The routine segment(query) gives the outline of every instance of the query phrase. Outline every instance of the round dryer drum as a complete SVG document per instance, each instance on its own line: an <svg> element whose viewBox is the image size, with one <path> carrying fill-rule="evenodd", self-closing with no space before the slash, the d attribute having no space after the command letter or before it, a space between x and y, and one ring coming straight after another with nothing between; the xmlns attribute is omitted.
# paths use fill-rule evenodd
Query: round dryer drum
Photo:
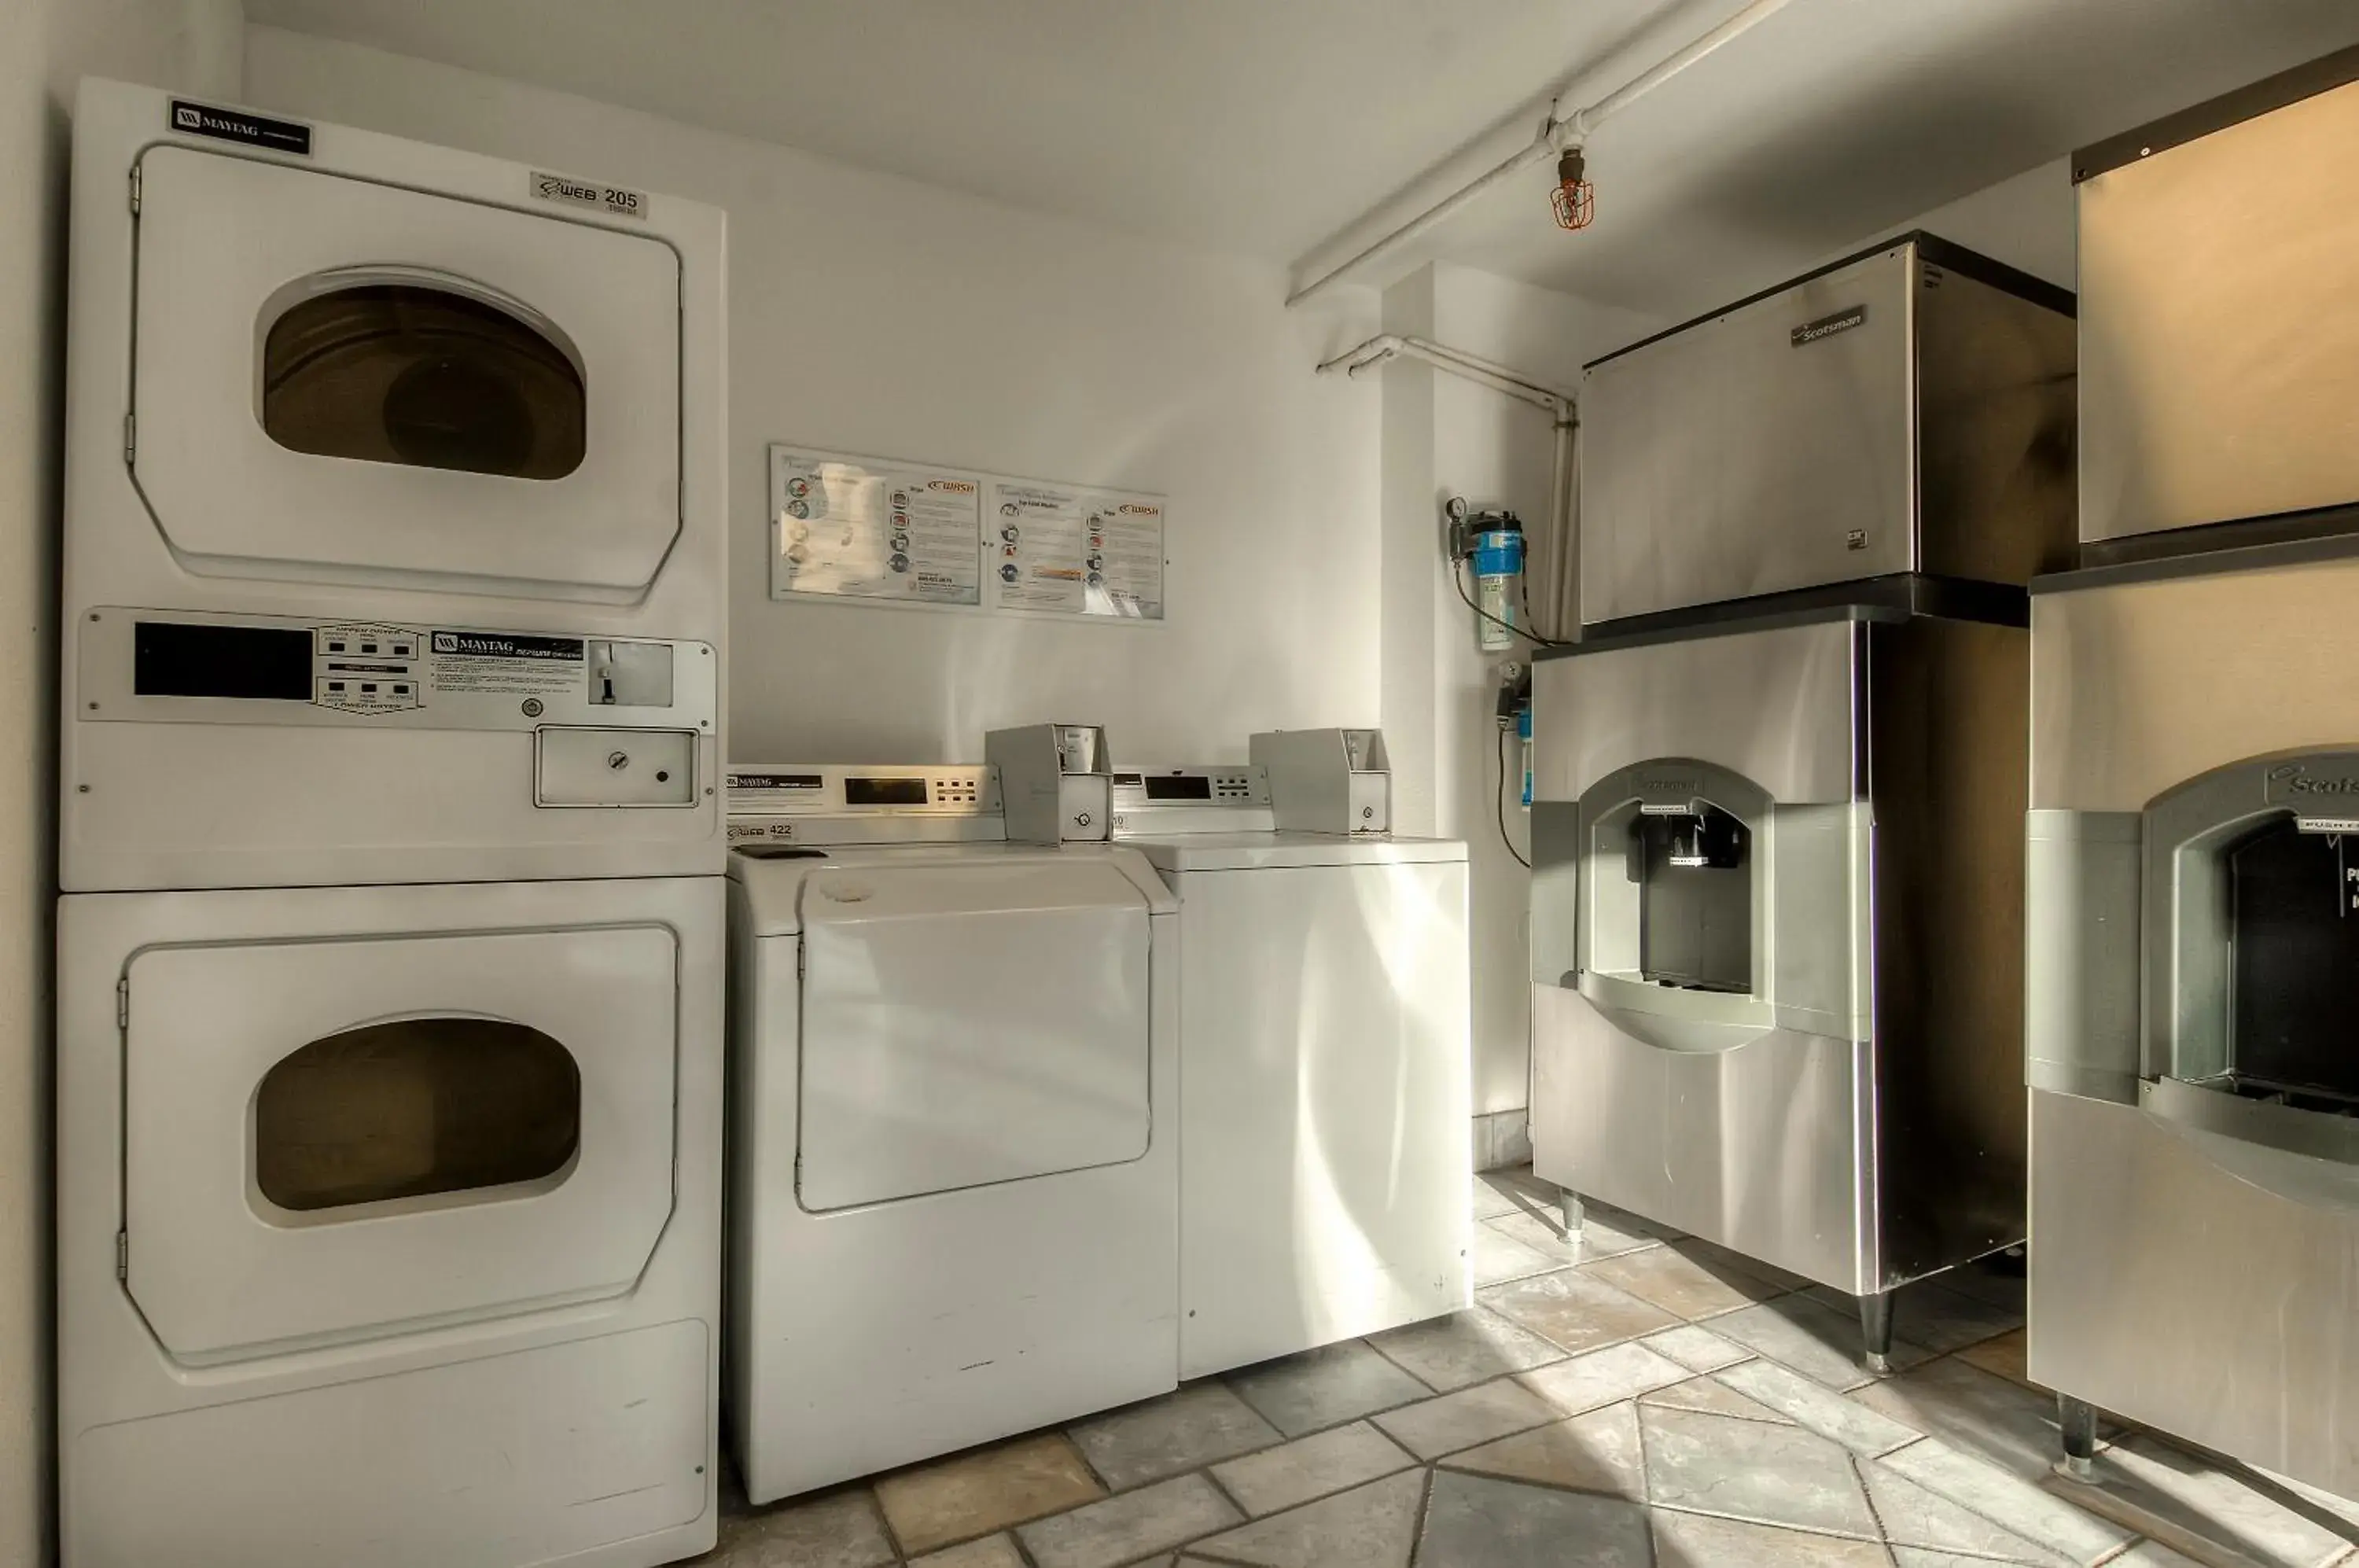
<svg viewBox="0 0 2359 1568"><path fill-rule="evenodd" d="M184 569L199 573L627 604L646 594L681 531L680 260L668 243L645 235L281 163L165 144L140 156L132 471L158 528Z"/></svg>

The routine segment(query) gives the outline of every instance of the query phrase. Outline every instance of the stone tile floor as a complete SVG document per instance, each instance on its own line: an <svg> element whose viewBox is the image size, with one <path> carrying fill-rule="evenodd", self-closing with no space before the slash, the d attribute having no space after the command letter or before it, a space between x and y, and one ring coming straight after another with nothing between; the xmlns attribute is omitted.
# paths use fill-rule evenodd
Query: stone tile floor
<svg viewBox="0 0 2359 1568"><path fill-rule="evenodd" d="M1506 1568L1560 1563L1630 1568L1992 1568L1993 1564L2182 1568L2190 1560L2073 1506L2038 1483L2057 1452L2053 1401L2025 1379L2021 1279L1982 1268L1908 1288L1897 1306L1893 1375L1864 1370L1853 1302L1794 1277L1593 1203L1582 1236L1569 1243L1554 1226L1553 1191L1523 1171L1474 1180L1476 1306L1467 1312L1194 1383L1163 1398L759 1510L729 1497L711 1568ZM2102 1463L2138 1480L2260 1563L2292 1568L2359 1567L2359 1530L2330 1506L2297 1511L2148 1435L2107 1429Z"/></svg>

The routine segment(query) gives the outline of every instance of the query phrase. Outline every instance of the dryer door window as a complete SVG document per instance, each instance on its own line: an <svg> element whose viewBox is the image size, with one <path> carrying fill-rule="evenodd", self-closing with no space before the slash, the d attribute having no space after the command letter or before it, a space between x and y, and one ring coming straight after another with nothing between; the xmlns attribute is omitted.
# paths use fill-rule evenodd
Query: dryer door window
<svg viewBox="0 0 2359 1568"><path fill-rule="evenodd" d="M198 574L614 603L643 599L681 532L681 274L679 255L658 237L272 162L164 145L143 154L136 277L132 466L140 491L178 567Z"/></svg>
<svg viewBox="0 0 2359 1568"><path fill-rule="evenodd" d="M296 452L546 481L560 480L581 465L585 453L585 387L579 356L553 322L535 319L528 307L431 279L389 280L366 270L308 280L264 332L259 418L270 439Z"/></svg>
<svg viewBox="0 0 2359 1568"><path fill-rule="evenodd" d="M632 1288L660 1237L673 1205L678 942L669 927L625 926L147 948L128 964L123 1127L127 1288L161 1343L182 1363L201 1365L615 1296Z"/></svg>
<svg viewBox="0 0 2359 1568"><path fill-rule="evenodd" d="M268 1069L255 1094L254 1143L256 1189L270 1205L299 1214L412 1197L516 1195L521 1188L542 1192L569 1168L580 1147L582 1082L579 1065L560 1043L537 1029L503 1019L431 1017L346 1029L302 1046Z"/></svg>

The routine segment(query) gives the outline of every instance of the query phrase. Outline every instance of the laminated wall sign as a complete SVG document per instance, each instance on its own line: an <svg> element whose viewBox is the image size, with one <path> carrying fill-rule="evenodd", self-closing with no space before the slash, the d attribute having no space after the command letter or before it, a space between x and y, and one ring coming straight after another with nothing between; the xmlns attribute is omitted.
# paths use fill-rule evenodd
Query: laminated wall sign
<svg viewBox="0 0 2359 1568"><path fill-rule="evenodd" d="M1153 495L1057 484L777 445L771 451L772 598L819 597L1082 619L1158 623L1165 617L1165 501Z"/></svg>
<svg viewBox="0 0 2359 1568"><path fill-rule="evenodd" d="M978 477L777 446L771 449L772 597L812 594L947 605L980 606L981 483Z"/></svg>

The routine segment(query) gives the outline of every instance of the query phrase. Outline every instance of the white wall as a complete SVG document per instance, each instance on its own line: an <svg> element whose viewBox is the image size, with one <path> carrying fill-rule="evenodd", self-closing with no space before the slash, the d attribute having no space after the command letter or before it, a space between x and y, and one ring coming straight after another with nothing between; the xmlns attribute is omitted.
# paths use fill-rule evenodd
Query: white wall
<svg viewBox="0 0 2359 1568"><path fill-rule="evenodd" d="M1374 552L1379 408L1376 388L1313 376L1316 361L1373 331L1374 295L1359 290L1321 311L1287 313L1277 267L1194 254L510 82L276 29L248 30L246 92L258 104L481 150L723 205L731 217L731 754L743 760L976 760L986 727L1044 719L1104 723L1118 762L1242 760L1255 728L1373 723L1377 710L1378 569ZM765 443L775 441L1169 494L1169 623L1160 628L1055 624L767 599Z"/></svg>
<svg viewBox="0 0 2359 1568"><path fill-rule="evenodd" d="M1385 369L1386 727L1398 796L1412 805L1406 828L1466 840L1472 856L1474 1112L1484 1116L1526 1105L1528 1058L1527 877L1500 836L1495 793L1500 784L1495 698L1503 662L1528 660L1528 650L1486 656L1477 648L1475 618L1454 590L1440 549L1442 501L1462 494L1473 506L1514 509L1537 535L1549 517L1553 420L1545 410L1412 362L1395 361ZM1511 366L1541 384L1576 388L1581 365L1664 323L1458 266L1434 263L1397 284L1384 295L1386 330L1417 334ZM1525 845L1524 814L1511 793L1506 816L1517 850ZM1517 750L1509 736L1506 763L1513 776Z"/></svg>
<svg viewBox="0 0 2359 1568"><path fill-rule="evenodd" d="M60 504L68 117L74 83L82 74L107 75L228 98L236 94L242 25L238 0L7 0L0 5L0 734L9 737L0 772L0 1568L42 1563L49 1553L51 1414L50 1142L50 920L55 887L51 830L55 747L56 544Z"/></svg>

